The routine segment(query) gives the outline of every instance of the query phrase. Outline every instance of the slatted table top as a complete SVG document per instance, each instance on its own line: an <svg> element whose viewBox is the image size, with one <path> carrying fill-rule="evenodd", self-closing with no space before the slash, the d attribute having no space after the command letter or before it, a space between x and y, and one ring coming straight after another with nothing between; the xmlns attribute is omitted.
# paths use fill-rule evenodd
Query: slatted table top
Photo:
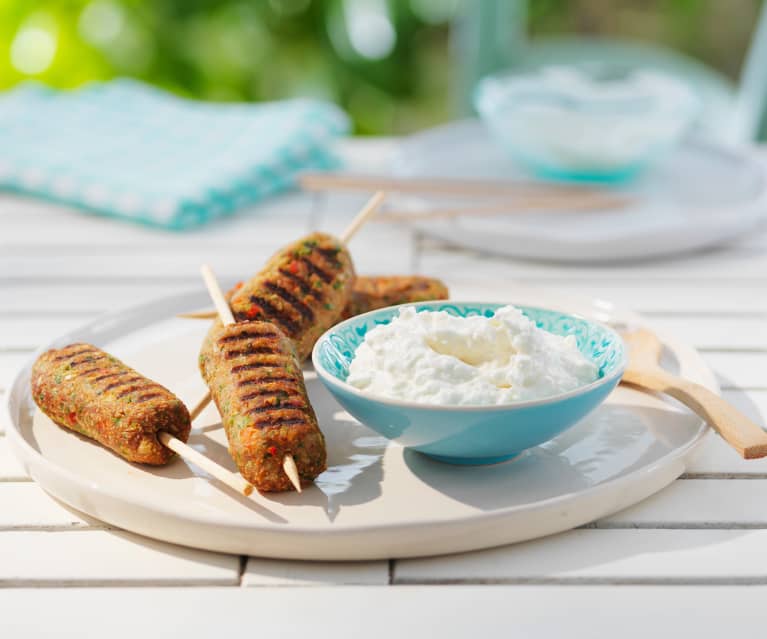
<svg viewBox="0 0 767 639"><path fill-rule="evenodd" d="M687 636L754 636L767 590L767 460L744 462L715 436L710 434L684 477L643 503L584 528L519 545L448 557L344 564L292 562L222 555L168 545L111 529L56 502L29 479L9 451L0 422L0 636L26 636L55 626L58 636L86 636L97 627L118 637L143 634L199 637L251 628L261 636L289 630L325 637L364 632L366 636L464 636L470 632L516 630L519 636L636 636L681 631ZM144 229L9 195L0 195L0 396L19 365L43 342L106 311L200 285L196 269L205 260L223 277L242 278L279 246L312 229L342 231L365 198L365 194L318 197L295 194L275 199L253 211L194 232L178 235ZM464 285L519 284L607 299L650 316L657 325L692 342L716 372L726 398L759 423L767 422L767 228L720 248L672 260L616 266L561 266L484 256L426 240L401 227L380 224L368 226L353 241L359 273L421 273ZM352 167L383 167L396 142L391 140L349 141L344 148Z"/></svg>

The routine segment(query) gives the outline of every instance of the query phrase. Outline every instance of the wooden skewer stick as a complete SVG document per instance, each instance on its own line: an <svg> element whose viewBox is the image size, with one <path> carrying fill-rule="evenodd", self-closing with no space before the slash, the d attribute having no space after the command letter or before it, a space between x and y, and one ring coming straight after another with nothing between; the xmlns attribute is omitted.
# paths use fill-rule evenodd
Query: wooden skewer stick
<svg viewBox="0 0 767 639"><path fill-rule="evenodd" d="M286 455L283 460L283 469L286 474L296 489L298 493L302 492L301 484L298 469L294 459L292 455Z"/></svg>
<svg viewBox="0 0 767 639"><path fill-rule="evenodd" d="M224 326L234 324L235 320L228 303L225 298L216 278L211 269L206 263L201 268L201 273L211 298L214 303L217 312Z"/></svg>
<svg viewBox="0 0 767 639"><path fill-rule="evenodd" d="M175 452L180 456L198 466L220 481L239 493L248 496L253 492L254 488L251 484L240 475L232 472L200 453L190 446L166 432L162 431L158 433L158 437L163 445Z"/></svg>
<svg viewBox="0 0 767 639"><path fill-rule="evenodd" d="M345 244L348 243L353 236L372 216L378 209L386 196L385 192L379 191L368 201L360 212L355 217L347 228L341 235L339 239ZM198 311L196 312L180 313L176 317L187 319L195 319L206 320L215 319L217 313L213 311ZM223 308L225 313L231 314L231 309L221 295L224 306L220 308L218 304L216 305L219 316L221 313L221 308ZM215 290L220 296L220 289L214 279L215 284L212 290L207 279L206 282L209 291ZM207 272L203 270L203 277L208 278L212 276L208 267ZM205 405L201 401L201 406L200 410L204 409Z"/></svg>
<svg viewBox="0 0 767 639"><path fill-rule="evenodd" d="M339 238L343 244L347 244L354 235L368 220L378 209L386 197L385 191L378 191L372 196L346 229Z"/></svg>
<svg viewBox="0 0 767 639"><path fill-rule="evenodd" d="M381 175L370 175L333 172L308 172L299 176L298 183L305 190L317 191L332 190L363 191L383 191L471 197L505 197L512 198L524 195L580 194L605 192L605 189L581 184L527 181L431 178L405 178Z"/></svg>
<svg viewBox="0 0 767 639"><path fill-rule="evenodd" d="M185 313L180 313L176 315L176 317L186 319L190 319L207 320L214 319L218 316L215 310L211 310L209 311L201 311Z"/></svg>
<svg viewBox="0 0 767 639"><path fill-rule="evenodd" d="M210 267L205 263L201 268L201 274L221 320L224 326L234 324L235 320L229 306L222 292L217 280ZM302 492L298 470L292 455L286 455L283 460L283 468L298 493ZM208 393L208 401L210 401L210 393Z"/></svg>
<svg viewBox="0 0 767 639"><path fill-rule="evenodd" d="M190 412L190 418L193 423L200 414L205 409L212 399L210 391L208 391L205 395ZM213 316L215 319L215 314Z"/></svg>
<svg viewBox="0 0 767 639"><path fill-rule="evenodd" d="M575 212L617 209L623 208L631 203L631 199L625 196L614 194L590 194L579 196L536 198L522 198L518 200L498 203L490 205L449 208L439 208L423 211L388 211L376 217L376 222L405 222L440 219L449 219L457 217L475 217L492 216L508 214L522 214L534 212L542 213L551 212Z"/></svg>

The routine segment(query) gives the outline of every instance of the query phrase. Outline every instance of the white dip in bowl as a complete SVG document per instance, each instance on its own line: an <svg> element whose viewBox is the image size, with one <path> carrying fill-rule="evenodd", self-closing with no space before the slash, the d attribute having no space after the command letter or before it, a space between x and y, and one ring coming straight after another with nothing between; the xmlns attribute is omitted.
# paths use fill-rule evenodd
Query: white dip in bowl
<svg viewBox="0 0 767 639"><path fill-rule="evenodd" d="M497 309L493 317L457 317L443 311L416 311L414 307L404 307L389 324L378 326L368 332L357 350L349 368L348 383L361 390L390 398L439 405L494 405L548 397L571 391L596 380L598 376L597 366L579 351L574 336L562 337L540 329L512 305Z"/></svg>

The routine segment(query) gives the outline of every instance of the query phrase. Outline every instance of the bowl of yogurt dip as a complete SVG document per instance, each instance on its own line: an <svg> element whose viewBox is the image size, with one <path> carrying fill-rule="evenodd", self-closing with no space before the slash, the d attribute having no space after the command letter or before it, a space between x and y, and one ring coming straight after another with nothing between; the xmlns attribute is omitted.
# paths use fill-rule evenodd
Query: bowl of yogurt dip
<svg viewBox="0 0 767 639"><path fill-rule="evenodd" d="M458 464L484 464L505 461L558 435L594 410L618 384L625 367L625 351L621 338L610 328L576 315L536 307L470 302L439 301L388 307L348 319L328 330L316 343L312 356L316 372L327 389L351 415L386 438L440 460Z"/></svg>

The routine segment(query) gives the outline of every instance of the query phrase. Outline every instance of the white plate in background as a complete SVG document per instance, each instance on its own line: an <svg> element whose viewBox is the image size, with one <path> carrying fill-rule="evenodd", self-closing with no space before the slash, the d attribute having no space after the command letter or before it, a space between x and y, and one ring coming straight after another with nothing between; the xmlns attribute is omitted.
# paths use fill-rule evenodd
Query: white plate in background
<svg viewBox="0 0 767 639"><path fill-rule="evenodd" d="M678 254L719 244L732 239L767 221L767 178L762 164L750 154L695 141L687 141L632 182L614 188L635 198L631 205L619 210L541 212L414 222L420 231L459 246L509 256L563 262L598 262L647 259ZM419 133L403 141L392 166L393 173L399 177L480 179L489 180L531 180L492 138L479 120L464 120ZM472 201L408 196L392 201L392 208L418 211L492 202L488 199Z"/></svg>

